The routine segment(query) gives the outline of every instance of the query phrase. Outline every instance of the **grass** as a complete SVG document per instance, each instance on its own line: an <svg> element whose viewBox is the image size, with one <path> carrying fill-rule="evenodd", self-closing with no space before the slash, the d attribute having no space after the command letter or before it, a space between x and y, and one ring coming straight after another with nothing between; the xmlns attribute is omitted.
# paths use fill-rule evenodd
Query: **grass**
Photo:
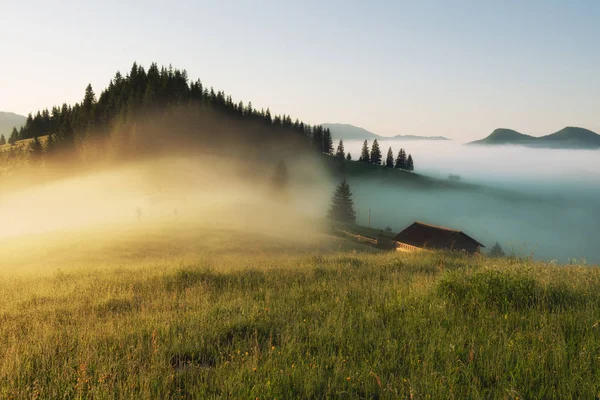
<svg viewBox="0 0 600 400"><path fill-rule="evenodd" d="M49 237L39 236L40 250L13 252L24 244L16 239L0 246L4 269L0 273L0 398L341 398L597 398L600 392L600 272L597 268L561 267L515 259L494 260L441 253L417 254L376 253L338 238L323 235L315 241L290 242L276 237L221 230L183 227L150 226L139 230L124 229L111 237L91 232L63 239L60 244L47 243Z"/></svg>

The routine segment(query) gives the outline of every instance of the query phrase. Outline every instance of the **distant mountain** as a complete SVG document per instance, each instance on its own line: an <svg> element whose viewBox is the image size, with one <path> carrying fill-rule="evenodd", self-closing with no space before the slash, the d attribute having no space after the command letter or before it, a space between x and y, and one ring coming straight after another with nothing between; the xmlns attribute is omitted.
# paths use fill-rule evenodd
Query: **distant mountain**
<svg viewBox="0 0 600 400"><path fill-rule="evenodd" d="M374 139L383 140L389 140L393 139L398 140L450 140L447 138L439 136L432 137L409 135L398 135L391 137L380 136L365 129L348 124L330 123L325 123L321 125L325 128L329 128L334 139L353 140L370 140Z"/></svg>
<svg viewBox="0 0 600 400"><path fill-rule="evenodd" d="M426 140L439 141L449 140L451 139L441 136L426 136L406 135L397 135L393 137L393 139L402 140Z"/></svg>
<svg viewBox="0 0 600 400"><path fill-rule="evenodd" d="M362 140L377 139L381 139L382 137L363 128L362 128L347 124L331 123L325 123L321 125L325 128L330 129L333 139L354 140Z"/></svg>
<svg viewBox="0 0 600 400"><path fill-rule="evenodd" d="M575 127L565 127L559 131L545 136L537 137L526 135L510 129L496 129L489 136L484 139L468 143L478 145L519 145L531 147L553 148L576 149L591 149L600 148L600 136L594 132L583 128Z"/></svg>
<svg viewBox="0 0 600 400"><path fill-rule="evenodd" d="M10 135L13 128L14 127L20 128L26 121L26 117L10 112L6 112L0 111L0 134L4 134L7 139L7 135Z"/></svg>

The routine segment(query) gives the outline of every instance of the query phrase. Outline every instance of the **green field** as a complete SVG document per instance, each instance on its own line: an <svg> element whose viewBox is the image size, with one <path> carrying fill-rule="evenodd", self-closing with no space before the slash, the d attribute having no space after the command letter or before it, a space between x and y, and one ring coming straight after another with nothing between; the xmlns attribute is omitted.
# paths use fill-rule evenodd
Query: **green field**
<svg viewBox="0 0 600 400"><path fill-rule="evenodd" d="M436 253L415 255L380 252L329 234L297 235L271 235L187 225L142 224L95 231L2 240L0 251L0 398L280 398L501 398L548 399L597 398L600 394L600 272L597 268L547 265L524 259L491 259Z"/></svg>

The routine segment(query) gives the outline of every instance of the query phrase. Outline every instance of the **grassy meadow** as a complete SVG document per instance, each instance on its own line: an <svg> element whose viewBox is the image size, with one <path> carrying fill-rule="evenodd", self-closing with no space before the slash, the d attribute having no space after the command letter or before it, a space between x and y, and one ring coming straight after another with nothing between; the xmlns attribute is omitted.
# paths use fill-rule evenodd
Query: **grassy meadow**
<svg viewBox="0 0 600 400"><path fill-rule="evenodd" d="M193 398L358 398L463 399L467 398L546 399L595 398L600 395L600 272L596 267L556 266L523 259L490 259L441 253L413 254L383 253L329 234L284 239L289 235L272 235L178 224L139 224L143 226L111 228L110 233L93 231L2 240L0 253L0 398Z"/></svg>

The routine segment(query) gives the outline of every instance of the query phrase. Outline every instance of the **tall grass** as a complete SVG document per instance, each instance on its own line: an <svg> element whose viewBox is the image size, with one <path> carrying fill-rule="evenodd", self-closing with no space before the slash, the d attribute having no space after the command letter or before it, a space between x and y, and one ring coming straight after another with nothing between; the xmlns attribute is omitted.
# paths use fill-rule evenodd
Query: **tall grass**
<svg viewBox="0 0 600 400"><path fill-rule="evenodd" d="M4 275L0 280L0 398L314 398L337 397L360 398L596 398L600 392L600 272L597 268L560 267L516 260L492 260L439 253L416 255L339 251L340 242L314 252L296 245L274 245L272 241L214 232L209 245L196 247L180 260L177 252L196 244L197 236L186 239L166 231L111 243L112 252L97 244L71 257L71 264L55 265L50 257L47 262L55 271L41 277ZM164 258L144 256L147 243L163 243Z"/></svg>

